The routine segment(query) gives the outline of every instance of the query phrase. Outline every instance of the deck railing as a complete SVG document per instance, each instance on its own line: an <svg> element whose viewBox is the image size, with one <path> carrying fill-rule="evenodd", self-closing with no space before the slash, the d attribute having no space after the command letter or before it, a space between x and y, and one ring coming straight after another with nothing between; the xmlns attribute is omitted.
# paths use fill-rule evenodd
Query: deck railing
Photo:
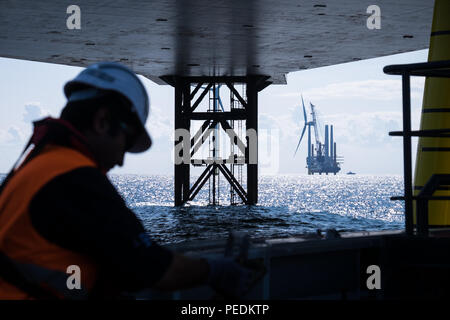
<svg viewBox="0 0 450 320"><path fill-rule="evenodd" d="M413 200L417 201L417 223L416 236L428 236L428 200L450 200L450 196L433 196L434 192L439 189L446 188L450 183L450 174L446 174L432 175L422 190L417 196L413 196L412 179L411 137L433 137L450 138L450 128L411 131L411 110L410 77L415 76L450 78L450 60L442 61L397 65L390 65L383 68L384 73L392 75L402 75L402 98L403 104L402 109L403 127L403 131L388 132L390 136L403 136L403 142L404 182L404 196L398 197L391 197L391 200L405 200L405 231L407 235L414 236L413 211Z"/></svg>

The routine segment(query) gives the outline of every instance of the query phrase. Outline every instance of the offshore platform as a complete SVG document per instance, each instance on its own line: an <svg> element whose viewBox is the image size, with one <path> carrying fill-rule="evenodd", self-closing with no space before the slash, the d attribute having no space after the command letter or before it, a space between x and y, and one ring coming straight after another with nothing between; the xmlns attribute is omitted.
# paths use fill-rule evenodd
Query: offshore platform
<svg viewBox="0 0 450 320"><path fill-rule="evenodd" d="M340 165L343 161L343 158L337 156L336 142L334 142L333 135L333 125L330 126L330 137L329 134L329 126L325 124L325 140L324 144L320 138L317 113L314 106L310 101L311 115L312 120L308 122L306 110L302 96L301 95L303 110L305 124L294 154L294 157L297 152L307 127L308 127L308 154L306 161L308 171L308 175L312 175L315 173L324 174L333 173L334 175L341 170ZM314 136L315 142L312 144L311 129L312 126L314 130Z"/></svg>

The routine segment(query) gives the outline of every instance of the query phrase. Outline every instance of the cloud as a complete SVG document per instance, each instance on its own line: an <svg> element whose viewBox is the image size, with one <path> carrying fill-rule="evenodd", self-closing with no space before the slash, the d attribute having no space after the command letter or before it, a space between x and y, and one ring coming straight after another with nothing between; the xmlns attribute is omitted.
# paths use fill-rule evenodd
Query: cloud
<svg viewBox="0 0 450 320"><path fill-rule="evenodd" d="M280 133L280 139L288 139L297 138L300 134L304 124L303 118L303 114L301 114L301 119L297 109L298 107L296 104L287 108L286 112L280 113L275 115L267 113L260 113L258 119L258 125L259 129L278 129Z"/></svg>
<svg viewBox="0 0 450 320"><path fill-rule="evenodd" d="M16 145L20 145L24 143L25 139L29 136L31 129L31 123L34 121L49 115L50 113L47 109L43 108L39 102L31 102L24 105L22 116L23 123L19 120L6 127L7 128L0 129L0 145L8 146Z"/></svg>
<svg viewBox="0 0 450 320"><path fill-rule="evenodd" d="M402 90L402 84L400 80L373 80L352 81L332 83L322 87L311 88L303 91L303 95L315 100L332 99L346 98L353 99L365 99L383 101L387 101L400 98ZM423 95L424 78L416 78L411 78L411 97L414 99L421 99ZM297 92L292 92L290 93L280 94L281 97L298 97L299 93Z"/></svg>
<svg viewBox="0 0 450 320"><path fill-rule="evenodd" d="M13 125L5 129L0 129L0 144L3 145L16 145L21 143L22 142L25 135L22 130L18 127L14 125Z"/></svg>
<svg viewBox="0 0 450 320"><path fill-rule="evenodd" d="M159 138L166 137L169 139L173 133L173 123L168 117L166 112L164 112L162 107L154 105L152 105L151 113L147 122L146 127L150 133L151 137L156 139Z"/></svg>
<svg viewBox="0 0 450 320"><path fill-rule="evenodd" d="M401 131L403 126L402 119L402 115L401 111L396 112L378 111L376 112L367 112L356 114L348 114L330 115L328 118L330 123L334 124L334 133L336 138L340 143L351 144L357 146L364 147L371 146L386 147L397 144L401 139L389 136L389 132L394 131ZM417 128L419 123L420 115L420 110L413 110L412 117L412 127Z"/></svg>
<svg viewBox="0 0 450 320"><path fill-rule="evenodd" d="M31 123L34 121L49 115L50 113L47 109L43 108L39 102L31 102L33 103L28 103L24 106L25 110L23 116L23 121L27 123Z"/></svg>

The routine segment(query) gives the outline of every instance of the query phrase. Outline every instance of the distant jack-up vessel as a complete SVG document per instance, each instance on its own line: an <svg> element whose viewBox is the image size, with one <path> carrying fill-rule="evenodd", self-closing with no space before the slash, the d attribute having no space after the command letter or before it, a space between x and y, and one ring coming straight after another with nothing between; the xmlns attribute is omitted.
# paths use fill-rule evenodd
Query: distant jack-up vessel
<svg viewBox="0 0 450 320"><path fill-rule="evenodd" d="M343 158L337 156L336 147L336 143L333 139L333 125L330 126L330 139L329 136L328 125L325 125L325 144L320 140L318 126L318 121L315 106L310 101L311 115L312 119L308 122L306 110L302 96L301 95L302 102L305 125L304 126L298 143L294 155L294 157L297 152L307 127L308 127L308 154L306 161L309 176L315 173L324 174L332 173L335 174L341 170L340 165L343 161ZM312 143L311 130L313 126L315 143Z"/></svg>

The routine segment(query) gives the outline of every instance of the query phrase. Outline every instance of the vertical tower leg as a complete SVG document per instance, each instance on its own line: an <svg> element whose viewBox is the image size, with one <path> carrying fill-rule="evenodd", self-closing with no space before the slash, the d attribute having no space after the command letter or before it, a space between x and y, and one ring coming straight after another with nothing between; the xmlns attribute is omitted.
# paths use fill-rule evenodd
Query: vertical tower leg
<svg viewBox="0 0 450 320"><path fill-rule="evenodd" d="M253 148L252 152L256 154L256 163L249 163L247 166L247 184L248 204L251 205L256 204L258 200L257 196L258 194L258 143L257 139L254 141L252 146L250 146L251 140L248 140L247 147ZM246 123L246 130L254 130L257 135L258 129L257 116L258 112L257 107L257 95L258 93L256 83L252 78L247 83L247 111L248 117Z"/></svg>
<svg viewBox="0 0 450 320"><path fill-rule="evenodd" d="M312 157L311 156L311 149L312 151L311 142L311 127L312 126L308 125L308 158Z"/></svg>
<svg viewBox="0 0 450 320"><path fill-rule="evenodd" d="M184 203L189 200L190 184L190 155L189 158L189 162L182 164L182 202ZM191 106L190 91L190 83L187 81L183 81L183 113L188 113ZM190 120L186 115L182 121L183 128L190 132ZM190 150L184 151L189 154Z"/></svg>
<svg viewBox="0 0 450 320"><path fill-rule="evenodd" d="M330 158L333 159L334 159L334 144L333 129L333 125L331 125L330 132Z"/></svg>
<svg viewBox="0 0 450 320"><path fill-rule="evenodd" d="M190 83L181 78L176 78L175 83L175 130L181 129L190 130L190 119L185 114L190 107ZM190 184L190 160L186 163L175 164L174 179L175 206L181 205L189 200ZM183 152L189 153L190 150L184 150L178 155L174 155L176 160L177 156L183 157ZM183 143L182 138L179 138L174 142L176 146L179 143Z"/></svg>
<svg viewBox="0 0 450 320"><path fill-rule="evenodd" d="M175 131L183 127L182 124L182 115L183 93L183 87L181 79L175 79L175 104L174 121ZM174 198L175 206L179 206L183 204L182 199L183 173L183 164L175 164L174 169ZM175 146L181 141L176 138L174 142ZM174 159L181 155L175 154L174 153ZM175 153L177 149L175 148Z"/></svg>

